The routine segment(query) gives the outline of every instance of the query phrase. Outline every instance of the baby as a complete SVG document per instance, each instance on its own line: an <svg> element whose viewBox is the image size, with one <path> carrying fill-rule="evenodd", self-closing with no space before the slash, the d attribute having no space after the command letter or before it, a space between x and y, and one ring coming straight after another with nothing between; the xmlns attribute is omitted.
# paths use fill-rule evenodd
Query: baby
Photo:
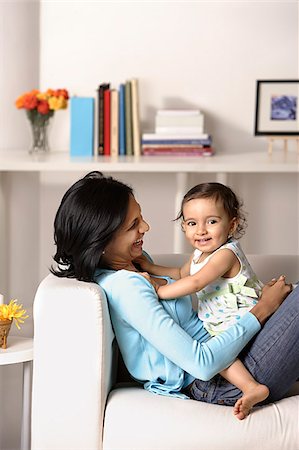
<svg viewBox="0 0 299 450"><path fill-rule="evenodd" d="M257 303L263 285L253 271L236 238L243 234L246 221L241 209L240 203L236 195L230 188L219 183L203 183L192 188L183 198L181 211L177 219L182 219L182 227L187 240L195 250L187 263L182 268L172 268L154 265L144 257L138 260L143 270L151 274L161 276L168 276L178 281L168 285L158 286L153 283L160 299L170 299L196 293L198 300L198 316L203 322L204 326L211 336L217 335L235 323ZM270 393L268 387L257 382L238 358L232 365L220 373L223 377L242 391L244 395L234 404L234 413L238 419L242 420L249 414L252 407L266 399Z"/></svg>

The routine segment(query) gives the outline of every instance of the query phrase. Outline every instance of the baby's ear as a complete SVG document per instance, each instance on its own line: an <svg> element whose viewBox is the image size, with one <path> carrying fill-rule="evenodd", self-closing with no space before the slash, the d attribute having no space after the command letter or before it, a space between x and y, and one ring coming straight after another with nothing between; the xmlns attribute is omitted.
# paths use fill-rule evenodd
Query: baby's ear
<svg viewBox="0 0 299 450"><path fill-rule="evenodd" d="M230 235L233 236L237 229L239 222L239 221L237 217L235 217L231 220Z"/></svg>
<svg viewBox="0 0 299 450"><path fill-rule="evenodd" d="M186 224L184 220L182 220L181 224L181 228L184 233L186 230Z"/></svg>

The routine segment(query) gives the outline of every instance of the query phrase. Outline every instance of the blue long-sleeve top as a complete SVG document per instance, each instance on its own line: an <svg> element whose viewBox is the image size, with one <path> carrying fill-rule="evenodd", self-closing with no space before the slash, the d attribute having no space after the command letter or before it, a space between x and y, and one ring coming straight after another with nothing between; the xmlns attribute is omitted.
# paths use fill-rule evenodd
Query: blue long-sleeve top
<svg viewBox="0 0 299 450"><path fill-rule="evenodd" d="M114 271L110 270L102 270L96 274L96 280L106 292L112 322L117 341L126 366L132 377L142 383L145 389L156 393L181 397L186 397L180 391L195 379L208 380L232 363L243 348L249 341L261 328L260 324L254 315L248 312L233 326L216 337L211 337L204 328L202 323L193 310L190 296L186 296L172 300L162 301L158 299L156 292L150 282L138 273L125 270Z"/></svg>

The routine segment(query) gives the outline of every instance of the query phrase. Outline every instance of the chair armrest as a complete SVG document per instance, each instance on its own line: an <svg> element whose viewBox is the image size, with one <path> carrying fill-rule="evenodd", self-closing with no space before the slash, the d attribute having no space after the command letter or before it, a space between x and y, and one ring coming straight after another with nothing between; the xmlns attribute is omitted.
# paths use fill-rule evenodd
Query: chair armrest
<svg viewBox="0 0 299 450"><path fill-rule="evenodd" d="M44 279L37 290L34 303L34 353L32 407L32 450L63 450L102 449L103 414L106 401L112 382L114 336L111 325L105 294L97 284L82 282L72 279L61 279L51 274Z"/></svg>

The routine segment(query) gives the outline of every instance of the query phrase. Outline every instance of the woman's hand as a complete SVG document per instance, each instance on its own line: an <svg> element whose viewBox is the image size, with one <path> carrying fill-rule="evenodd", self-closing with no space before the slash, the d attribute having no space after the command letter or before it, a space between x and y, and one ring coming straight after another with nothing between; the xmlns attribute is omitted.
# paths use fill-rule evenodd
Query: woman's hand
<svg viewBox="0 0 299 450"><path fill-rule="evenodd" d="M272 280L264 286L261 296L258 303L249 311L254 314L261 324L263 325L266 321L280 306L289 293L292 291L292 285L286 283L284 274L277 279Z"/></svg>

